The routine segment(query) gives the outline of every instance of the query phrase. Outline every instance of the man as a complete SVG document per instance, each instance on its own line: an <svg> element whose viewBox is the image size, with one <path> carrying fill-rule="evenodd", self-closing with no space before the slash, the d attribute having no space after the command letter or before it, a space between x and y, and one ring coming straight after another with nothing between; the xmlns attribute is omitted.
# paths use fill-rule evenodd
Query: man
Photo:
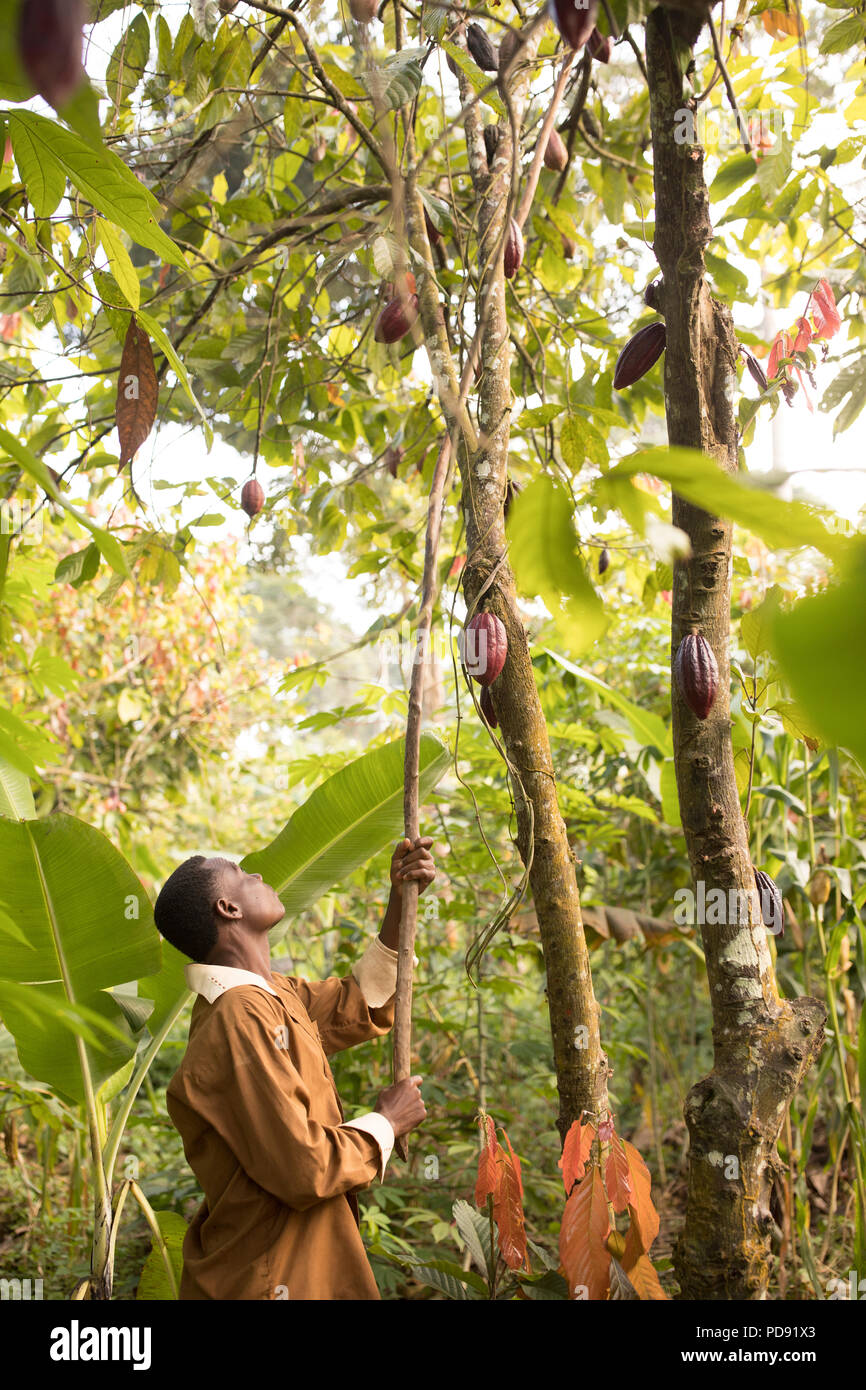
<svg viewBox="0 0 866 1390"><path fill-rule="evenodd" d="M393 1024L397 950L403 883L415 878L421 893L436 877L429 838L398 843L390 866L391 892L381 931L345 978L312 982L271 972L268 932L284 915L283 903L262 878L225 859L194 856L168 878L155 904L155 921L162 935L193 962L186 967L187 984L196 992L186 1053L167 1090L168 1110L205 1197L185 1237L181 1299L378 1299L380 1295L359 1233L356 1193L383 1176L396 1137L412 1131L426 1116L417 1075L381 1091L372 1111L346 1123L327 1055L387 1033Z"/></svg>

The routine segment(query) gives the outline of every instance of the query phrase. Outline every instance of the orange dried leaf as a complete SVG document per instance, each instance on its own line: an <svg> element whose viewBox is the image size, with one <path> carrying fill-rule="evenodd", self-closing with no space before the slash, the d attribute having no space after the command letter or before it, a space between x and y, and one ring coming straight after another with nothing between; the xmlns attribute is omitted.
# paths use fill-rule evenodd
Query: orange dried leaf
<svg viewBox="0 0 866 1390"><path fill-rule="evenodd" d="M768 379L772 380L777 374L779 362L784 358L789 357L793 349L792 340L789 334L785 331L780 331L776 336L771 348L767 370Z"/></svg>
<svg viewBox="0 0 866 1390"><path fill-rule="evenodd" d="M500 1146L497 1158L499 1181L497 1193L494 1199L494 1220L497 1228L499 1249L507 1266L511 1269L529 1268L527 1254L524 1214L522 1204L520 1175L510 1156Z"/></svg>
<svg viewBox="0 0 866 1390"><path fill-rule="evenodd" d="M771 36L780 38L800 36L803 31L799 16L796 12L784 13L777 10L766 10L761 15L762 22L765 29Z"/></svg>
<svg viewBox="0 0 866 1390"><path fill-rule="evenodd" d="M659 1231L659 1217L650 1197L651 1179L649 1171L639 1152L627 1140L622 1142L628 1163L629 1177L632 1193L628 1206L631 1220L626 1242L626 1248L622 1263L627 1273L636 1262L640 1255L648 1252Z"/></svg>
<svg viewBox="0 0 866 1390"><path fill-rule="evenodd" d="M610 1267L610 1256L605 1243L610 1230L607 1201L599 1168L594 1164L592 1169L573 1190L566 1203L560 1232L559 1247L560 1258L572 1298L584 1296L591 1301L603 1301L609 1289Z"/></svg>
<svg viewBox="0 0 866 1390"><path fill-rule="evenodd" d="M157 412L158 386L150 339L132 316L130 322L123 348L119 373L116 409L116 422L120 445L120 468L130 462L151 431Z"/></svg>
<svg viewBox="0 0 866 1390"><path fill-rule="evenodd" d="M580 1120L575 1120L570 1128L566 1136L561 1157L558 1164L562 1172L566 1194L570 1193L575 1182L583 1178L586 1164L591 1148L592 1143L596 1136L594 1127L590 1125L581 1126Z"/></svg>
<svg viewBox="0 0 866 1390"><path fill-rule="evenodd" d="M841 327L841 318L838 312L832 288L826 280L821 279L812 294L812 309L816 336L827 339L833 336Z"/></svg>
<svg viewBox="0 0 866 1390"><path fill-rule="evenodd" d="M656 1271L647 1255L643 1253L627 1272L627 1277L642 1301L669 1301L661 1285Z"/></svg>
<svg viewBox="0 0 866 1390"><path fill-rule="evenodd" d="M518 1157L513 1150L507 1132L503 1129L502 1133L512 1162L517 1182L519 1194L522 1200L523 1194L522 1179L520 1161Z"/></svg>
<svg viewBox="0 0 866 1390"><path fill-rule="evenodd" d="M616 1213L624 1212L633 1196L629 1173L628 1161L619 1136L614 1135L605 1170L605 1183L610 1201Z"/></svg>

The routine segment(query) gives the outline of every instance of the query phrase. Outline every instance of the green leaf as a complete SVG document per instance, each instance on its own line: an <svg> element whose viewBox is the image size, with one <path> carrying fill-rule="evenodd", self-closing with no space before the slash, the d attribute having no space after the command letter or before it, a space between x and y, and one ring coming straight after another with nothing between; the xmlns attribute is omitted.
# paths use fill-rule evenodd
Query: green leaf
<svg viewBox="0 0 866 1390"><path fill-rule="evenodd" d="M465 50L453 42L443 41L441 46L462 70L474 92L482 95L480 99L501 117L506 117L507 113L503 102L496 89L495 80L478 66Z"/></svg>
<svg viewBox="0 0 866 1390"><path fill-rule="evenodd" d="M134 310L138 310L140 297L140 284L134 266L117 230L110 222L101 218L96 221L101 243L106 253L115 280L129 303Z"/></svg>
<svg viewBox="0 0 866 1390"><path fill-rule="evenodd" d="M258 873L278 892L288 917L297 916L374 855L403 835L403 771L405 739L399 739L374 749L347 765L320 785L296 811L274 841L264 849L246 856L240 863L247 872ZM448 749L430 732L421 735L419 797L423 801L442 776L449 761Z"/></svg>
<svg viewBox="0 0 866 1390"><path fill-rule="evenodd" d="M150 30L146 16L139 12L125 29L112 54L106 73L106 89L110 100L118 107L126 102L143 78L150 50Z"/></svg>
<svg viewBox="0 0 866 1390"><path fill-rule="evenodd" d="M14 119L26 127L39 158L60 163L69 179L96 209L122 229L140 245L154 251L165 260L186 269L186 261L180 249L160 228L156 220L162 213L155 198L112 151L94 148L71 131L34 112L15 112Z"/></svg>
<svg viewBox="0 0 866 1390"><path fill-rule="evenodd" d="M187 1229L186 1220L179 1214L169 1209L154 1213L159 1230L167 1250L174 1277L174 1286L169 1276L164 1257L152 1232L152 1249L145 1262L136 1292L136 1300L150 1301L159 1300L172 1300L177 1298L181 1283L183 1260L182 1248Z"/></svg>
<svg viewBox="0 0 866 1390"><path fill-rule="evenodd" d="M35 140L21 114L10 112L8 117L10 134L17 166L36 217L50 217L59 205L66 186L66 172L50 151Z"/></svg>
<svg viewBox="0 0 866 1390"><path fill-rule="evenodd" d="M774 651L796 699L808 719L814 722L828 744L846 748L866 766L866 722L863 717L863 691L866 686L866 610L862 598L866 581L866 544L858 542L856 561L851 564L844 579L821 594L801 600L789 613L777 613L772 632Z"/></svg>
<svg viewBox="0 0 866 1390"><path fill-rule="evenodd" d="M190 401L196 410L203 424L207 446L209 451L213 441L213 431L195 394L187 371L165 332L156 320L145 311L139 310L136 317L169 361Z"/></svg>
<svg viewBox="0 0 866 1390"><path fill-rule="evenodd" d="M643 450L622 461L596 482L594 490L600 505L628 507L631 503L626 485L638 473L648 473L669 483L679 495L712 515L727 517L757 534L772 548L786 550L810 545L834 559L848 554L853 543L848 537L830 532L815 508L798 501L785 501L761 486L760 475L733 475L726 472L711 458L697 450L680 448Z"/></svg>
<svg viewBox="0 0 866 1390"><path fill-rule="evenodd" d="M113 569L124 577L129 577L130 572L122 545L108 533L96 526L90 518L71 505L57 487L45 464L27 449L6 428L0 427L0 449L4 449L47 494L92 535L94 541Z"/></svg>
<svg viewBox="0 0 866 1390"><path fill-rule="evenodd" d="M573 654L578 655L592 645L609 624L601 600L587 577L585 565L577 552L578 542L573 523L571 503L563 488L545 476L537 479L515 498L510 511L508 527L511 563L521 591L527 597L541 596L550 611L558 632Z"/></svg>
<svg viewBox="0 0 866 1390"><path fill-rule="evenodd" d="M709 189L711 199L715 202L727 198L731 193L754 175L757 169L757 162L752 154L741 153L728 160L720 167Z"/></svg>
<svg viewBox="0 0 866 1390"><path fill-rule="evenodd" d="M768 592L763 602L753 609L743 614L740 623L741 636L745 649L754 660L768 650L771 630L774 619L779 609L783 591L775 584Z"/></svg>
<svg viewBox="0 0 866 1390"><path fill-rule="evenodd" d="M605 702L624 714L635 738L642 747L655 747L660 753L672 755L672 734L660 716L640 706L587 670L573 663L552 649L544 648L545 652L563 668L596 690Z"/></svg>
<svg viewBox="0 0 866 1390"><path fill-rule="evenodd" d="M34 818L36 814L32 791L29 778L24 772L0 758L0 816L9 818L24 819Z"/></svg>
<svg viewBox="0 0 866 1390"><path fill-rule="evenodd" d="M423 78L420 62L426 54L426 47L405 49L369 67L363 74L363 80L375 103L393 110L415 100Z"/></svg>
<svg viewBox="0 0 866 1390"><path fill-rule="evenodd" d="M866 35L866 16L857 13L846 16L832 24L822 38L820 49L821 54L830 54L843 53L858 46Z"/></svg>

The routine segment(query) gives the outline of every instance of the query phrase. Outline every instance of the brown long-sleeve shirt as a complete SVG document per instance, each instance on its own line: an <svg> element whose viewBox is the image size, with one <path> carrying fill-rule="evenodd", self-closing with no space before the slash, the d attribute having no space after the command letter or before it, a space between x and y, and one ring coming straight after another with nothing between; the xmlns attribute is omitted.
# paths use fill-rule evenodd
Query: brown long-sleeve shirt
<svg viewBox="0 0 866 1390"><path fill-rule="evenodd" d="M376 1299L380 1297L360 1236L355 1195L383 1172L390 1146L375 1120L394 1136L385 1118L377 1115L346 1124L327 1055L387 1033L394 1022L394 997L376 1008L370 1005L355 975L315 983L271 973L267 984L239 983L224 990L215 979L210 1001L202 994L193 1006L187 1051L167 1090L168 1111L183 1140L186 1157L204 1192L204 1201L186 1233L181 1299Z"/></svg>

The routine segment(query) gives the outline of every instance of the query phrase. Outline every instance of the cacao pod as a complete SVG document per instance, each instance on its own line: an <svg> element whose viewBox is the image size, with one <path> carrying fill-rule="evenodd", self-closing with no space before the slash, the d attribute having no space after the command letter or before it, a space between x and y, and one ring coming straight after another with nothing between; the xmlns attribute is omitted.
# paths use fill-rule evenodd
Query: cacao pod
<svg viewBox="0 0 866 1390"><path fill-rule="evenodd" d="M349 7L352 17L356 22L365 24L370 22L376 16L378 5L378 0L349 0Z"/></svg>
<svg viewBox="0 0 866 1390"><path fill-rule="evenodd" d="M745 362L747 369L761 391L766 391L768 388L768 380L764 371L756 357L746 348L741 343L739 351Z"/></svg>
<svg viewBox="0 0 866 1390"><path fill-rule="evenodd" d="M485 685L482 689L480 699L480 708L489 726L494 729L498 727L498 720L494 709L491 695L488 688Z"/></svg>
<svg viewBox="0 0 866 1390"><path fill-rule="evenodd" d="M474 616L467 625L464 634L464 650L461 654L469 674L483 686L489 686L500 674L504 666L507 654L507 637L505 627L499 618L492 613L482 612ZM465 633L473 633L472 639L466 640Z"/></svg>
<svg viewBox="0 0 866 1390"><path fill-rule="evenodd" d="M568 259L572 259L576 253L577 249L577 243L565 234L561 232L561 240L564 256Z"/></svg>
<svg viewBox="0 0 866 1390"><path fill-rule="evenodd" d="M504 518L507 523L509 513L514 497L522 491L522 485L508 477L506 478L506 489L504 501Z"/></svg>
<svg viewBox="0 0 866 1390"><path fill-rule="evenodd" d="M810 901L814 907L826 904L830 896L832 885L832 877L824 870L817 869L808 884L808 893Z"/></svg>
<svg viewBox="0 0 866 1390"><path fill-rule="evenodd" d="M432 221L425 207L424 210L424 218L428 239L432 247L442 243L443 239L442 235Z"/></svg>
<svg viewBox="0 0 866 1390"><path fill-rule="evenodd" d="M602 130L595 117L591 111L584 110L581 114L581 121L586 131L591 138L597 141L602 138Z"/></svg>
<svg viewBox="0 0 866 1390"><path fill-rule="evenodd" d="M666 331L664 322L657 321L638 331L629 341L620 353L615 367L613 383L615 389L620 390L633 385L649 371L664 351L666 342Z"/></svg>
<svg viewBox="0 0 866 1390"><path fill-rule="evenodd" d="M19 53L24 69L40 95L56 109L62 107L76 91L84 75L82 60L82 33L85 16L83 0L23 0L19 14L18 37Z"/></svg>
<svg viewBox="0 0 866 1390"><path fill-rule="evenodd" d="M575 0L548 0L548 10L552 20L567 45L575 50L579 49L588 39L595 25L595 19L598 8L598 0L591 0L582 6L578 5Z"/></svg>
<svg viewBox="0 0 866 1390"><path fill-rule="evenodd" d="M610 556L608 548L604 547L600 554L598 562L598 571L599 575L603 575L608 570L610 563Z"/></svg>
<svg viewBox="0 0 866 1390"><path fill-rule="evenodd" d="M418 316L419 303L417 294L411 293L404 302L399 297L391 300L382 310L377 320L374 332L375 341L391 344L396 343L408 333Z"/></svg>
<svg viewBox="0 0 866 1390"><path fill-rule="evenodd" d="M561 172L568 166L568 154L566 146L559 134L554 127L550 132L545 149L544 158L544 163L547 168L554 171Z"/></svg>
<svg viewBox="0 0 866 1390"><path fill-rule="evenodd" d="M522 36L519 30L507 29L499 43L499 69L502 73L511 62L517 51L522 45Z"/></svg>
<svg viewBox="0 0 866 1390"><path fill-rule="evenodd" d="M262 486L256 478L249 478L243 486L241 497L241 507L252 520L261 510L264 504L265 496Z"/></svg>
<svg viewBox="0 0 866 1390"><path fill-rule="evenodd" d="M524 252L524 239L520 228L513 217L506 237L504 251L504 274L507 279L511 279L516 274L522 263Z"/></svg>
<svg viewBox="0 0 866 1390"><path fill-rule="evenodd" d="M467 48L478 66L485 71L494 72L498 70L498 61L496 52L492 43L485 30L478 23L470 23L467 30L466 37Z"/></svg>
<svg viewBox="0 0 866 1390"><path fill-rule="evenodd" d="M484 126L483 131L483 135L488 165L490 167L493 161L495 153L499 143L501 132L498 124L489 124Z"/></svg>
<svg viewBox="0 0 866 1390"><path fill-rule="evenodd" d="M715 700L718 688L718 667L712 648L701 634L689 634L682 639L675 657L674 672L680 691L685 702L698 719L703 720L707 718Z"/></svg>
<svg viewBox="0 0 866 1390"><path fill-rule="evenodd" d="M396 479L397 475L398 465L402 460L404 452L403 448L398 445L393 445L386 448L383 458L385 464L391 476Z"/></svg>
<svg viewBox="0 0 866 1390"><path fill-rule="evenodd" d="M755 882L759 897L762 921L768 933L781 938L784 934L784 909L782 896L777 886L771 877L763 871L754 870Z"/></svg>
<svg viewBox="0 0 866 1390"><path fill-rule="evenodd" d="M612 48L611 37L602 35L595 26L587 39L587 48L592 58L605 64L609 64Z"/></svg>

